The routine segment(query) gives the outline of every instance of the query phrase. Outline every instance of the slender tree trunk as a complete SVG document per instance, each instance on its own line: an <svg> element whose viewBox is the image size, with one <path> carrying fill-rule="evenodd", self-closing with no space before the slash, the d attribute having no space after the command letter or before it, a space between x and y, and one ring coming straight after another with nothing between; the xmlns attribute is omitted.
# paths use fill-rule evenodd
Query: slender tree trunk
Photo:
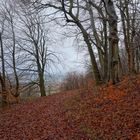
<svg viewBox="0 0 140 140"><path fill-rule="evenodd" d="M82 33L84 40L87 46L91 61L93 69L93 71L96 83L98 85L102 83L102 79L100 74L96 60L92 47L91 43L90 42L90 38L89 40L88 34L80 22L79 22L75 19L77 25L80 29Z"/></svg>
<svg viewBox="0 0 140 140"><path fill-rule="evenodd" d="M133 38L133 36L131 37L131 32L130 27L131 29L131 23L129 11L128 2L127 0L124 1L124 6L123 6L122 2L120 0L120 5L125 8L123 8L123 11L121 11L121 15L122 19L124 35L125 43L126 48L128 56L128 64L129 72L130 74L135 72L134 59L134 49L132 44L133 40L131 38ZM124 12L125 14L126 17L124 19Z"/></svg>
<svg viewBox="0 0 140 140"><path fill-rule="evenodd" d="M96 41L96 45L98 52L101 69L101 72L99 73L102 73L102 79L103 79L105 74L104 65L105 64L104 61L104 53L102 49L102 46L101 41L97 32L94 19L93 15L93 11L92 10L90 6L89 11L90 19L92 30L94 36Z"/></svg>
<svg viewBox="0 0 140 140"><path fill-rule="evenodd" d="M134 42L135 52L135 57L136 69L136 73L139 73L140 71L140 42L139 37L140 39L140 31L138 31L134 38Z"/></svg>
<svg viewBox="0 0 140 140"><path fill-rule="evenodd" d="M2 106L5 106L7 103L7 97L6 84L5 68L4 52L3 47L2 34L1 32L0 35L0 42L1 54L2 68L2 76L0 72L0 78L2 93Z"/></svg>
<svg viewBox="0 0 140 140"><path fill-rule="evenodd" d="M130 54L128 42L127 34L126 30L126 26L125 17L124 18L125 14L124 11L125 13L124 8L122 1L123 0L120 0L120 10L122 25L123 30L124 40L125 46L127 54L127 58L128 60L127 59L128 68L129 72L131 68L130 67Z"/></svg>
<svg viewBox="0 0 140 140"><path fill-rule="evenodd" d="M2 68L2 73L4 84L5 82L6 77L5 74L5 62L4 55L3 44L2 37L2 33L0 33L0 40L1 50L1 54Z"/></svg>
<svg viewBox="0 0 140 140"><path fill-rule="evenodd" d="M125 11L126 19L126 42L128 55L128 59L129 73L132 73L133 69L132 71L133 68L132 67L132 51L130 39L130 29L129 31L130 25L130 20L128 8L128 4L126 3L129 3L125 0L125 9L126 13Z"/></svg>
<svg viewBox="0 0 140 140"><path fill-rule="evenodd" d="M94 75L96 82L97 85L101 84L102 82L100 73L98 67L94 54L94 53L92 49L92 47L88 41L88 50L90 55L91 61L93 68Z"/></svg>
<svg viewBox="0 0 140 140"><path fill-rule="evenodd" d="M106 18L107 19L104 13L100 7L101 6L96 5L94 2L94 1L89 0L88 7L89 5L89 12L91 25L93 32L93 34L95 38L98 51L99 57L101 68L102 78L103 82L107 82L108 76L108 43L107 39L108 41L107 34L107 22ZM100 40L99 34L98 34L96 29L95 22L93 15L92 7L90 6L92 6L98 11L100 16L101 16L102 20L103 28L103 35L102 33L101 38Z"/></svg>
<svg viewBox="0 0 140 140"><path fill-rule="evenodd" d="M92 46L88 37L88 35L83 29L83 35L85 43L86 41L87 46L91 61L93 69L93 71L96 83L98 85L102 83L101 75L100 74L96 60L92 47Z"/></svg>
<svg viewBox="0 0 140 140"><path fill-rule="evenodd" d="M16 52L16 40L14 28L13 21L11 17L11 24L12 32L13 46L12 58L13 64L13 68L15 77L16 85L16 89L15 93L12 93L13 96L18 97L20 95L19 92L19 80L16 68L16 60L15 56Z"/></svg>

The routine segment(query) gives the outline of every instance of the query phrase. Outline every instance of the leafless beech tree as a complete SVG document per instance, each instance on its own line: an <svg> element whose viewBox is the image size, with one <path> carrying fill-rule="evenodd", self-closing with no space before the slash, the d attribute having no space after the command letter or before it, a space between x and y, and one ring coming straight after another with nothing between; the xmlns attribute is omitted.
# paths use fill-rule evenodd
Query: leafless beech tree
<svg viewBox="0 0 140 140"><path fill-rule="evenodd" d="M37 11L32 11L33 8L30 5L28 6L29 3L25 3L14 0L14 1L9 0L5 0L2 4L0 8L0 13L1 19L0 23L1 27L0 34L0 55L1 63L0 76L1 90L3 101L6 103L9 98L8 96L12 96L16 98L20 96L21 91L35 84L39 85L41 96L46 96L45 85L45 78L46 71L50 68L51 64L55 65L55 61L61 61L54 52L47 47L50 45L49 31L46 26L45 15L41 14ZM29 77L33 77L31 80ZM27 79L24 78L27 77Z"/></svg>
<svg viewBox="0 0 140 140"><path fill-rule="evenodd" d="M48 45L49 45L50 40L48 35L50 30L45 27L46 26L45 15L42 15L44 14L37 11L33 11L32 13L32 8L29 4L27 7L25 3L20 3L20 11L21 9L20 15L18 12L18 15L20 19L22 25L21 30L22 35L21 40L23 43L22 45L20 42L20 49L24 52L28 54L29 54L32 59L31 60L33 64L34 69L30 69L33 71L38 73L38 77L39 85L41 96L46 96L45 83L45 72L48 65L49 67L49 63L50 63L54 64L56 59L57 60L59 61L59 59L55 53L49 49Z"/></svg>

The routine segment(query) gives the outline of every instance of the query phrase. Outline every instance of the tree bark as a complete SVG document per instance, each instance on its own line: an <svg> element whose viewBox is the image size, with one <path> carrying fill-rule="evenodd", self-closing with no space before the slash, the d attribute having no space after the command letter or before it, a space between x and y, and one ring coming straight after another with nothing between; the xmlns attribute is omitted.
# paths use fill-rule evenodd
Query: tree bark
<svg viewBox="0 0 140 140"><path fill-rule="evenodd" d="M118 17L117 17L114 5L112 0L104 0L105 6L107 12L109 25L109 46L110 50L109 48L110 62L110 74L112 83L114 84L118 82L119 82L119 56L118 41L118 37L117 22Z"/></svg>
<svg viewBox="0 0 140 140"><path fill-rule="evenodd" d="M2 76L0 72L0 79L2 91L2 106L5 107L3 106L7 105L7 95L6 86Z"/></svg>
<svg viewBox="0 0 140 140"><path fill-rule="evenodd" d="M90 57L93 69L93 71L96 83L98 85L102 83L102 79L100 74L96 60L92 47L92 45L91 44L87 33L80 23L77 23L78 27L81 29L83 36L84 40L87 45L88 50Z"/></svg>
<svg viewBox="0 0 140 140"><path fill-rule="evenodd" d="M2 37L2 33L0 33L0 42L1 54L2 68L2 76L0 72L0 79L2 91L2 106L5 106L7 103L6 99L7 99L6 83L5 69L5 64L4 55L3 44Z"/></svg>
<svg viewBox="0 0 140 140"><path fill-rule="evenodd" d="M0 33L0 40L1 50L1 54L2 68L2 73L4 84L5 82L6 77L5 74L5 62L4 55L3 44L2 37L2 33Z"/></svg>
<svg viewBox="0 0 140 140"><path fill-rule="evenodd" d="M93 30L93 34L95 37L97 47L98 51L99 58L101 67L101 70L103 82L107 82L108 80L108 45L107 30L107 19L103 11L102 12L102 8L94 3L94 1L89 0L89 13L91 20L90 19L92 30ZM91 6L95 8L98 12L101 17L102 21L103 29L103 34L101 35L101 39L99 38L99 34L98 34L96 29L95 22L93 15L93 10L92 12Z"/></svg>
<svg viewBox="0 0 140 140"><path fill-rule="evenodd" d="M46 96L45 85L44 80L44 76L41 72L39 75L39 85L41 96Z"/></svg>

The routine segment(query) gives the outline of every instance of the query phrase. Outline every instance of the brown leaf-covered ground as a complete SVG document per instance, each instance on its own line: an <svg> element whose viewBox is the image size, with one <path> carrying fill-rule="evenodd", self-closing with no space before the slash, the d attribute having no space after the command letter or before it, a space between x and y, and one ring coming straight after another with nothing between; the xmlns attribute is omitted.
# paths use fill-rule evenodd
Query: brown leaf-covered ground
<svg viewBox="0 0 140 140"><path fill-rule="evenodd" d="M0 140L140 140L140 77L136 78L126 78L119 84L115 86L109 85L96 88L88 90L71 91L37 99L36 100L18 104L5 109L0 109Z"/></svg>

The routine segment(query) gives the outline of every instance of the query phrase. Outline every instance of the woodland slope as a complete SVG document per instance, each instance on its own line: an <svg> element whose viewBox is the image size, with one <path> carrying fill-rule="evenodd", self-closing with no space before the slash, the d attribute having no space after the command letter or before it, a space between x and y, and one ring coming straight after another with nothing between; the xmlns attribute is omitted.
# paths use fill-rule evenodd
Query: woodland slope
<svg viewBox="0 0 140 140"><path fill-rule="evenodd" d="M38 99L24 103L21 103L4 109L0 109L0 140L19 140L23 139L34 140L72 140L117 140L119 139L124 140L140 140L140 79L140 75L139 77L125 78L122 82L115 86L111 85L98 87L85 90L78 90L61 93L46 97L42 97Z"/></svg>

